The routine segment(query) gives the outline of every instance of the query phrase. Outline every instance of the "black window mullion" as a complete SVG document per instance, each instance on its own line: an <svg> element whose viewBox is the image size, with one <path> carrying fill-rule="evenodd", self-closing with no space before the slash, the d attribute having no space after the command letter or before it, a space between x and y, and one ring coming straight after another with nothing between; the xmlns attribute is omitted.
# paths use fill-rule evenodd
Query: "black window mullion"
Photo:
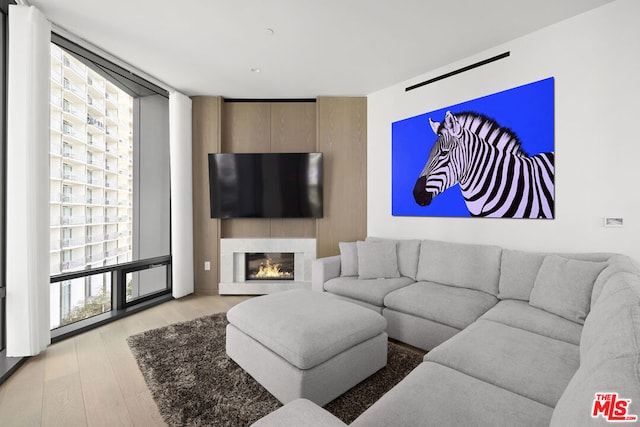
<svg viewBox="0 0 640 427"><path fill-rule="evenodd" d="M163 302L172 298L170 282L171 256L167 255L147 259L98 268L62 274L51 276L50 283L60 283L64 281L101 274L110 273L111 279L111 297L112 307L111 311L96 315L76 322L61 326L52 330L52 343L77 334L130 314L136 306L143 306L156 301ZM141 271L160 266L166 266L168 273L166 277L167 283L165 288L128 302L126 300L126 273Z"/></svg>

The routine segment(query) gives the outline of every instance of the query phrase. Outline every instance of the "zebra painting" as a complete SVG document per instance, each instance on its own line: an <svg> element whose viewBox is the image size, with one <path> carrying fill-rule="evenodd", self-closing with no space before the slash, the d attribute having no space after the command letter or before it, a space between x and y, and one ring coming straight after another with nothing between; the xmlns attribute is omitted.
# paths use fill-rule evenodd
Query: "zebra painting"
<svg viewBox="0 0 640 427"><path fill-rule="evenodd" d="M517 135L509 129L501 126L494 120L476 112L451 113L446 111L444 120L440 123L429 120L431 128L438 138L433 145L427 161L413 189L413 194L416 204L427 207L436 196L458 183L470 215L480 217L531 218L554 218L554 152L546 152L530 156L523 149Z"/></svg>

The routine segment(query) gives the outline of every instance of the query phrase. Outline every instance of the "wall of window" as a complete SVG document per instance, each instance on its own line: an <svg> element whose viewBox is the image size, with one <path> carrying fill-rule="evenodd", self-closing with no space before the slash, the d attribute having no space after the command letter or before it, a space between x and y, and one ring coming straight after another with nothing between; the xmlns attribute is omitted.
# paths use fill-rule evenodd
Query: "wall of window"
<svg viewBox="0 0 640 427"><path fill-rule="evenodd" d="M145 308L171 299L171 270L169 206L168 115L168 93L127 70L56 34L52 34L51 77L51 178L50 182L51 236L50 258L51 262L50 294L52 303L51 332L53 342ZM0 384L25 360L6 357L6 330L5 223L6 117L6 53L8 4L16 4L11 0L0 0ZM153 253L140 249L157 241L159 235L162 242ZM139 100L157 98L152 108ZM148 203L163 212L146 209ZM146 132L157 128L163 131ZM142 201L138 194L145 194Z"/></svg>
<svg viewBox="0 0 640 427"><path fill-rule="evenodd" d="M70 53L57 45L51 44L50 155L50 270L53 275L133 261L132 241L133 199L133 120L133 97ZM110 282L102 277L82 277L53 283L51 287L51 329L78 321L82 315L88 317L110 311L111 305L104 302L110 300Z"/></svg>
<svg viewBox="0 0 640 427"><path fill-rule="evenodd" d="M113 317L113 311L119 312L156 297L170 295L170 218L168 93L68 40L53 33L51 53L50 205L51 325L54 339L77 329L74 324L84 325Z"/></svg>

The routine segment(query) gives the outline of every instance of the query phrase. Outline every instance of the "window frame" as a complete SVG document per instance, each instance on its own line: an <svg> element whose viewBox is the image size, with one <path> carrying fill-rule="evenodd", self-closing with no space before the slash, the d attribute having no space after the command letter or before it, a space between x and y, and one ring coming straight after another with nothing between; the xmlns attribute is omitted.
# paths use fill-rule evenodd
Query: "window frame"
<svg viewBox="0 0 640 427"><path fill-rule="evenodd" d="M100 326L144 309L172 300L171 289L171 264L172 258L170 254L165 256L157 257L74 272L64 273L51 276L50 280L51 284L100 274L111 273L111 310L73 323L56 328L51 330L51 342L54 343ZM126 302L126 274L134 272L153 268L166 265L167 271L167 288L138 298L131 302Z"/></svg>
<svg viewBox="0 0 640 427"><path fill-rule="evenodd" d="M167 255L83 270L52 275L49 284L106 273L111 273L111 310L76 322L51 329L51 339L53 343L102 325L132 313L173 299L172 295L171 268L171 222L169 216L169 246ZM168 99L169 93L158 86L115 64L90 50L79 45L52 31L51 36L51 42L89 66L100 69L103 76L135 98L150 95L160 95ZM126 274L139 271L166 265L166 288L141 296L129 301L126 300ZM168 193L169 204L172 202Z"/></svg>

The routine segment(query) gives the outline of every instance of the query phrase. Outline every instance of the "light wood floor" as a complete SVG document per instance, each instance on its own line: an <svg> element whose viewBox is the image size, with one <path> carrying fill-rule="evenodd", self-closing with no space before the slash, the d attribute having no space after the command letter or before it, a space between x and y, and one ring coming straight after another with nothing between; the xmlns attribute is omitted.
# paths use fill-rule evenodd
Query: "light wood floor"
<svg viewBox="0 0 640 427"><path fill-rule="evenodd" d="M0 426L62 426L66 427L85 426L160 426L165 425L125 340L129 335L218 312L224 312L247 297L211 296L190 296L160 305L50 346L45 352L28 360L21 368L0 387Z"/></svg>

